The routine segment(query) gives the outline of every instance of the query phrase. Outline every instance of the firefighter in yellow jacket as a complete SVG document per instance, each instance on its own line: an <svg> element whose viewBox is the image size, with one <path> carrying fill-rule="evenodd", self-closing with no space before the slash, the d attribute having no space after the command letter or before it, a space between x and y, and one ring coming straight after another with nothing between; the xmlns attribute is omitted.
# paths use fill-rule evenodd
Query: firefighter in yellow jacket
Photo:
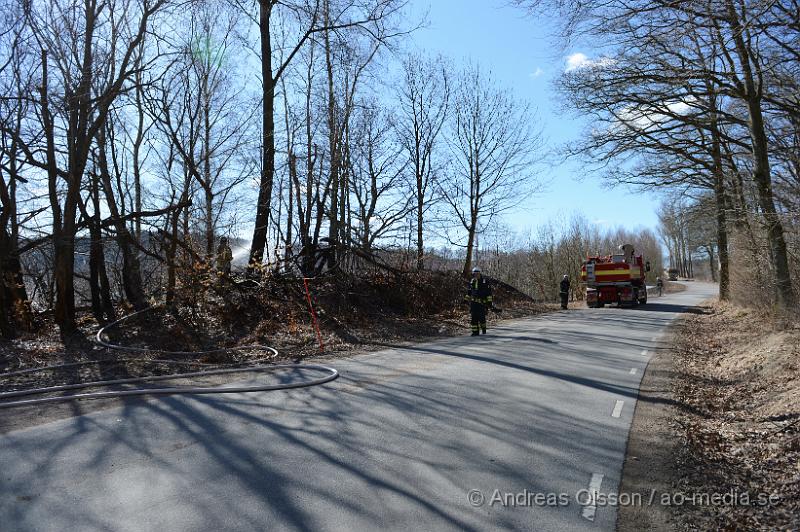
<svg viewBox="0 0 800 532"><path fill-rule="evenodd" d="M482 276L480 268L476 267L472 269L472 277L467 288L467 292L463 300L470 303L470 307L472 336L477 336L481 333L486 334L486 320L487 310L492 308L492 293L489 281Z"/></svg>

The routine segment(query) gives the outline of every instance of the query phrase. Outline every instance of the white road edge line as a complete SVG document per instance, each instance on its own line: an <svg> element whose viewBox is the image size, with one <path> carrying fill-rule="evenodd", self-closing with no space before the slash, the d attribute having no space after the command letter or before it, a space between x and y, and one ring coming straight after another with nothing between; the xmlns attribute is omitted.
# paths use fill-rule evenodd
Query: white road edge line
<svg viewBox="0 0 800 532"><path fill-rule="evenodd" d="M588 489L590 496L588 503L584 507L582 511L582 517L590 521L594 521L597 507L596 504L596 499L600 489L603 478L603 474L593 473L589 485Z"/></svg>
<svg viewBox="0 0 800 532"><path fill-rule="evenodd" d="M649 350L646 349L642 350L641 355L643 356L647 356L648 352L648 351Z"/></svg>
<svg viewBox="0 0 800 532"><path fill-rule="evenodd" d="M625 402L621 400L617 400L611 416L615 418L619 418L621 414L624 403Z"/></svg>
<svg viewBox="0 0 800 532"><path fill-rule="evenodd" d="M629 373L632 375L635 375L637 370L635 369L637 368L631 368Z"/></svg>

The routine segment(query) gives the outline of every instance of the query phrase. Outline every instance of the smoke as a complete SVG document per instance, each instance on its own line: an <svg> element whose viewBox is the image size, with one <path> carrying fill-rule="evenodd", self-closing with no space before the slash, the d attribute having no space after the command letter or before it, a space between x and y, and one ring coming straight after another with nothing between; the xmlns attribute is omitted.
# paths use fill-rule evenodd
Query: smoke
<svg viewBox="0 0 800 532"><path fill-rule="evenodd" d="M232 248L232 264L241 265L246 265L249 259L249 248L245 246L241 245Z"/></svg>

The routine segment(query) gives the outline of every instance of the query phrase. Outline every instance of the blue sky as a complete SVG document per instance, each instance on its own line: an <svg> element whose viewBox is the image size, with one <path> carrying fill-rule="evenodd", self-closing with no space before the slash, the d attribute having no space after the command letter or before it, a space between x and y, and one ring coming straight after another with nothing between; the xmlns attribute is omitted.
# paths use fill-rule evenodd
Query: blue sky
<svg viewBox="0 0 800 532"><path fill-rule="evenodd" d="M490 69L501 84L514 90L517 96L530 102L536 107L551 146L576 138L581 130L581 122L560 112L551 81L565 69L567 56L580 53L592 58L591 50L571 49L564 51L555 46L548 36L548 31L555 25L555 21L540 17L528 17L522 10L508 6L506 0L411 0L410 11L419 17L427 12L428 24L411 35L411 47L431 53L440 53L458 63L469 58ZM609 189L603 186L598 177L585 175L585 169L576 161L550 168L551 183L546 191L535 196L506 217L506 222L518 231L536 227L551 219L568 218L574 213L583 213L587 219L607 227L622 226L630 229L641 225L655 229L659 225L655 211L659 200L653 194L636 192L622 188Z"/></svg>

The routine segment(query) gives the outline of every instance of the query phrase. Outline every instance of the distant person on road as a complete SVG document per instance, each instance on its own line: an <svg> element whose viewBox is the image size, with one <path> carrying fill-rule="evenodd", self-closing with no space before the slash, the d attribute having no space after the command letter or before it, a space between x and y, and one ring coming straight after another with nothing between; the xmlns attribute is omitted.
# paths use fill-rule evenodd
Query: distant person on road
<svg viewBox="0 0 800 532"><path fill-rule="evenodd" d="M493 308L491 287L488 280L483 277L479 267L472 268L472 277L469 282L464 300L470 304L471 326L471 336L478 336L481 332L486 335L486 319L487 309Z"/></svg>
<svg viewBox="0 0 800 532"><path fill-rule="evenodd" d="M221 237L216 253L216 268L218 272L229 275L231 271L231 265L233 256L231 248L228 244L228 239L225 237Z"/></svg>
<svg viewBox="0 0 800 532"><path fill-rule="evenodd" d="M658 293L658 296L660 297L662 296L663 286L663 281L659 275L656 280L656 285Z"/></svg>
<svg viewBox="0 0 800 532"><path fill-rule="evenodd" d="M561 301L561 309L567 309L568 300L570 285L569 277L565 274L562 279L560 284L559 292Z"/></svg>

